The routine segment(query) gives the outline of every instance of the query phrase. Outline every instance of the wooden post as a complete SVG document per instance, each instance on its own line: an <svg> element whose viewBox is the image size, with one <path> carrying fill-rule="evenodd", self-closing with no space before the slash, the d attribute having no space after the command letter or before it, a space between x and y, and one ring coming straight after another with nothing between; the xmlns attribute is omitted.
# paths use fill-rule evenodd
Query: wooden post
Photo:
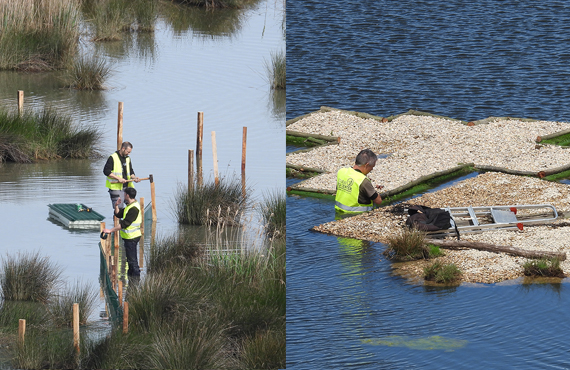
<svg viewBox="0 0 570 370"><path fill-rule="evenodd" d="M105 246L106 246L105 241L104 239L100 238L100 241L103 253L106 255L107 252ZM103 222L100 222L100 233L102 233L105 228L105 222L101 221Z"/></svg>
<svg viewBox="0 0 570 370"><path fill-rule="evenodd" d="M196 145L196 157L197 179L197 184L200 185L202 184L202 151L203 129L203 112L198 112L197 144Z"/></svg>
<svg viewBox="0 0 570 370"><path fill-rule="evenodd" d="M246 147L247 131L247 127L243 127L242 148L242 160L241 167L242 187L242 196L245 197L246 195L246 187L245 174L246 154Z"/></svg>
<svg viewBox="0 0 570 370"><path fill-rule="evenodd" d="M153 174L149 175L149 176L151 187L151 200L152 216L152 220L155 221L157 220L156 211L156 205L155 190L155 186L153 178Z"/></svg>
<svg viewBox="0 0 570 370"><path fill-rule="evenodd" d="M122 280L119 279L118 284L118 295L119 305L122 306L123 289L123 285Z"/></svg>
<svg viewBox="0 0 570 370"><path fill-rule="evenodd" d="M119 244L119 231L115 231L114 234L114 255L117 256L118 256ZM116 217L114 217L114 225L115 227L119 225L119 219Z"/></svg>
<svg viewBox="0 0 570 370"><path fill-rule="evenodd" d="M118 151L121 147L123 134L122 136L123 126L123 102L119 102L118 105L118 120L117 141L117 149Z"/></svg>
<svg viewBox="0 0 570 370"><path fill-rule="evenodd" d="M193 170L194 172L193 165L193 160L194 152L193 150L189 150L188 153L188 190L190 191L191 188L193 188L194 183Z"/></svg>
<svg viewBox="0 0 570 370"><path fill-rule="evenodd" d="M19 115L22 115L23 113L24 105L23 107L24 99L24 91L22 90L18 90L17 98L17 102Z"/></svg>
<svg viewBox="0 0 570 370"><path fill-rule="evenodd" d="M18 343L21 345L25 344L24 343L25 334L26 326L26 320L24 319L19 319L18 338Z"/></svg>
<svg viewBox="0 0 570 370"><path fill-rule="evenodd" d="M140 228L141 234L144 234L144 197L140 197L139 200L140 209L141 215L141 223Z"/></svg>
<svg viewBox="0 0 570 370"><path fill-rule="evenodd" d="M126 334L128 333L128 302L126 302L124 303L123 314L123 333Z"/></svg>
<svg viewBox="0 0 570 370"><path fill-rule="evenodd" d="M73 336L74 346L76 350L77 354L81 351L79 346L80 342L79 329L79 307L78 303L74 303L73 306Z"/></svg>
<svg viewBox="0 0 570 370"><path fill-rule="evenodd" d="M214 164L213 162L214 168L214 172L215 182L216 186L219 185L218 168L217 152L216 139L216 134L213 130L211 134L212 138L213 158Z"/></svg>
<svg viewBox="0 0 570 370"><path fill-rule="evenodd" d="M242 176L243 176L245 172L246 158L246 147L247 131L247 127L243 127L242 146L242 157L241 168Z"/></svg>

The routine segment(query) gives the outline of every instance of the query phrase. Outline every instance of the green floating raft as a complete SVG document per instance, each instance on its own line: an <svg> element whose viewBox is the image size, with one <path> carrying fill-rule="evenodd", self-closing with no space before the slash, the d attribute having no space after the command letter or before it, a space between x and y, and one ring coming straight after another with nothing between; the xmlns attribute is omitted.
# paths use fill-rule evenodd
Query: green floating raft
<svg viewBox="0 0 570 370"><path fill-rule="evenodd" d="M100 223L105 217L102 215L83 204L49 204L49 217L69 228L90 229L97 229L100 227Z"/></svg>

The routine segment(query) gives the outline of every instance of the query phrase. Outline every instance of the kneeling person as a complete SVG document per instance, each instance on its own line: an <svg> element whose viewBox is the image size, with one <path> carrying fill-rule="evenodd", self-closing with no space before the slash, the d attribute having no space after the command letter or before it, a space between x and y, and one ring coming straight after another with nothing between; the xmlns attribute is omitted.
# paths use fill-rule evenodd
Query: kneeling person
<svg viewBox="0 0 570 370"><path fill-rule="evenodd" d="M125 202L125 208L118 208L121 201L120 197L115 204L115 216L120 218L119 225L112 228L103 230L106 233L111 233L120 230L120 235L123 240L128 264L128 276L136 277L140 276L140 271L137 256L137 246L140 240L141 236L140 226L142 221L142 215L140 205L136 199L137 191L133 188L127 188L124 190Z"/></svg>
<svg viewBox="0 0 570 370"><path fill-rule="evenodd" d="M335 209L340 212L353 213L359 213L372 210L374 204L380 205L382 202L382 198L376 191L370 180L366 175L372 171L377 161L377 157L371 149L364 149L356 157L354 166L351 168L342 168L337 173L336 200Z"/></svg>

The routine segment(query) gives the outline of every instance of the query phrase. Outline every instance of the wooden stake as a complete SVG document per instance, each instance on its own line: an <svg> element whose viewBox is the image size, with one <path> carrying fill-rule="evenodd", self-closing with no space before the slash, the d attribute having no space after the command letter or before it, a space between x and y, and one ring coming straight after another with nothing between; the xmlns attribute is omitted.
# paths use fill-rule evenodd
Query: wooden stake
<svg viewBox="0 0 570 370"><path fill-rule="evenodd" d="M141 215L141 223L140 228L141 234L144 234L144 197L140 197L139 200L140 209Z"/></svg>
<svg viewBox="0 0 570 370"><path fill-rule="evenodd" d="M119 279L118 284L118 295L119 305L122 306L123 302L122 304L123 287L122 280Z"/></svg>
<svg viewBox="0 0 570 370"><path fill-rule="evenodd" d="M106 257L106 253L107 253L105 246L106 248L105 240L101 238L100 237L100 241L102 248L102 250ZM105 222L101 221L103 222L100 222L100 233L102 233L105 228Z"/></svg>
<svg viewBox="0 0 570 370"><path fill-rule="evenodd" d="M24 343L25 334L26 326L26 320L24 319L19 319L18 338L18 343L21 345L25 344Z"/></svg>
<svg viewBox="0 0 570 370"><path fill-rule="evenodd" d="M212 138L213 158L215 182L216 186L219 185L218 168L217 152L216 139L216 134L213 130L211 134Z"/></svg>
<svg viewBox="0 0 570 370"><path fill-rule="evenodd" d="M153 178L153 175L149 175L150 179L151 187L151 200L152 216L152 220L155 221L157 220L156 211L156 203L155 190L155 186Z"/></svg>
<svg viewBox="0 0 570 370"><path fill-rule="evenodd" d="M73 336L74 346L76 350L77 354L81 351L79 346L80 342L79 327L79 307L78 303L74 303L73 306Z"/></svg>
<svg viewBox="0 0 570 370"><path fill-rule="evenodd" d="M193 168L193 163L194 151L189 149L188 154L188 190L192 189L194 184L194 180L193 173L194 169Z"/></svg>
<svg viewBox="0 0 570 370"><path fill-rule="evenodd" d="M118 255L119 245L119 231L115 231L114 234L114 255L116 256ZM116 217L114 217L114 225L115 227L119 225L119 219Z"/></svg>
<svg viewBox="0 0 570 370"><path fill-rule="evenodd" d="M247 127L243 127L242 146L242 159L241 166L242 176L243 176L245 172L246 156L246 149L247 131Z"/></svg>
<svg viewBox="0 0 570 370"><path fill-rule="evenodd" d="M197 134L196 155L197 181L197 184L200 185L202 184L202 151L203 129L203 112L198 112Z"/></svg>
<svg viewBox="0 0 570 370"><path fill-rule="evenodd" d="M18 110L19 114L22 115L23 113L24 105L23 107L24 99L24 91L22 90L18 90L17 98Z"/></svg>
<svg viewBox="0 0 570 370"><path fill-rule="evenodd" d="M118 151L121 147L123 134L122 136L123 128L123 102L119 102L118 105L118 120L117 141L117 149Z"/></svg>
<svg viewBox="0 0 570 370"><path fill-rule="evenodd" d="M124 303L123 314L123 333L126 334L128 333L128 302L126 302Z"/></svg>

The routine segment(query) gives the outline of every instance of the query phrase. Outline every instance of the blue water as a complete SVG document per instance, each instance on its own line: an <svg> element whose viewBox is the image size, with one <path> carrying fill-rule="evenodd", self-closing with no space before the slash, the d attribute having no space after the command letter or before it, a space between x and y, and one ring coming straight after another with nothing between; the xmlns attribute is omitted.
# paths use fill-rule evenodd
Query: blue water
<svg viewBox="0 0 570 370"><path fill-rule="evenodd" d="M569 121L570 91L567 87L570 75L570 5L557 1L482 1L471 3L460 1L401 1L317 2L308 0L287 2L287 120L317 110L323 105L385 116L401 113L411 108L469 121L494 116L504 116ZM336 237L308 231L313 226L334 220L333 201L293 196L287 197L287 369L570 369L570 357L567 346L570 341L570 286L566 279L562 284L488 284L464 285L453 288L435 288L411 283L392 273L391 263L382 257L383 245ZM412 343L428 340L440 336L448 346L420 349ZM299 180L287 179L287 186Z"/></svg>

